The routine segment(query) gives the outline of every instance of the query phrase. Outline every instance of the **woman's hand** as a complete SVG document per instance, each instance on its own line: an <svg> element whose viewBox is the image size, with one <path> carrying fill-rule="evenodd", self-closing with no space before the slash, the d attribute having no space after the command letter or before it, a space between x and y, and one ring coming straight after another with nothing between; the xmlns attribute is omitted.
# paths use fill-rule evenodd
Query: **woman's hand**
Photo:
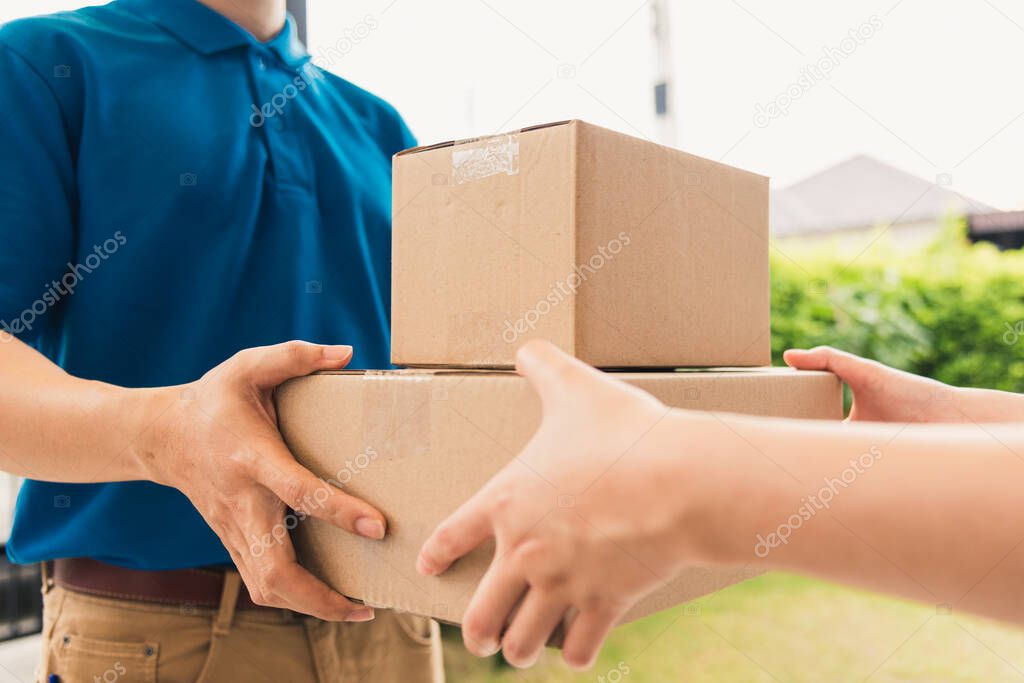
<svg viewBox="0 0 1024 683"><path fill-rule="evenodd" d="M851 388L854 399L849 417L851 421L900 422L962 422L970 420L960 407L962 391L955 387L893 368L825 345L808 350L792 349L784 352L784 360L791 367L802 370L828 370L835 374Z"/></svg>
<svg viewBox="0 0 1024 683"><path fill-rule="evenodd" d="M502 647L506 660L518 667L532 666L553 631L566 619L570 619L563 647L564 660L576 669L590 667L607 633L636 602L677 575L686 546L672 538L683 528L684 499L679 490L680 443L669 436L665 428L680 418L652 396L581 363L544 341L526 343L517 356L517 367L538 392L543 406L542 424L523 452L436 529L419 554L418 569L423 574L436 575L489 538L496 539L496 553L463 618L465 646L477 656L489 656Z"/></svg>

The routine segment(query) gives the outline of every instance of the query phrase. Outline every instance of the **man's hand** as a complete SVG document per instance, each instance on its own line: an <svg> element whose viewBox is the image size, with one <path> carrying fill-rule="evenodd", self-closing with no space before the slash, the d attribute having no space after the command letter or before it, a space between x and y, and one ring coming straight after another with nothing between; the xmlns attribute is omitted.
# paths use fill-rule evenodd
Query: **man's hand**
<svg viewBox="0 0 1024 683"><path fill-rule="evenodd" d="M516 366L538 392L543 406L543 423L523 452L435 530L420 552L417 570L426 575L438 574L486 540L495 538L496 553L464 616L463 633L467 649L479 656L489 656L501 647L508 662L520 667L533 665L553 631L565 620L569 621L562 656L574 668L589 668L608 632L633 604L674 577L680 568L684 545L670 539L683 525L679 490L668 470L677 476L680 462L678 441L673 448L665 428L678 417L650 395L596 371L545 342L533 341L521 348Z"/></svg>
<svg viewBox="0 0 1024 683"><path fill-rule="evenodd" d="M784 352L784 360L791 367L802 370L828 370L835 374L850 387L855 399L848 418L852 421L901 422L963 422L971 420L961 406L964 391L938 381L895 369L877 362L826 346L821 346L809 350L791 349Z"/></svg>
<svg viewBox="0 0 1024 683"><path fill-rule="evenodd" d="M327 620L365 621L373 618L373 610L349 602L299 566L287 530L311 515L373 540L385 537L385 518L371 506L318 479L295 461L277 431L273 390L285 380L317 371L343 368L352 356L349 346L323 346L295 341L241 351L191 384L157 391L152 424L140 439L139 457L153 481L177 488L186 495L227 548L256 604L285 608ZM286 522L285 513L296 516Z"/></svg>

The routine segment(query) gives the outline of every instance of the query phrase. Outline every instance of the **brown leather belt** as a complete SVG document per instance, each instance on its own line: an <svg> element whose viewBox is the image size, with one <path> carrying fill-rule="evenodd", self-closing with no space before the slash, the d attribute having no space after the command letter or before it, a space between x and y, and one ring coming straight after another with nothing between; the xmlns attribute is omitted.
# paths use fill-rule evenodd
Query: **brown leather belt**
<svg viewBox="0 0 1024 683"><path fill-rule="evenodd" d="M225 573L232 570L225 568L202 568L155 571L131 569L108 564L87 558L56 559L47 568L47 574L56 586L82 593L111 598L179 606L183 608L217 608L221 602ZM236 609L271 609L253 603L248 592L243 586L238 595Z"/></svg>

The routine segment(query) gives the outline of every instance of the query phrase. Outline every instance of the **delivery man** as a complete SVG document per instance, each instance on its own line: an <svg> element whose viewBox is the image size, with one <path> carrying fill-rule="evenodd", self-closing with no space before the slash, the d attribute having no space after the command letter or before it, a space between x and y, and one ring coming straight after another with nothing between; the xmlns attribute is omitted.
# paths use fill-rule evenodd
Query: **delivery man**
<svg viewBox="0 0 1024 683"><path fill-rule="evenodd" d="M464 639L469 650L482 657L500 650L516 666L532 666L555 627L567 622L563 656L572 667L589 668L608 632L630 607L690 565L775 569L800 572L1024 624L1024 504L1024 396L1006 392L955 388L829 348L789 351L784 358L795 368L833 371L853 389L854 403L848 424L670 410L648 394L593 369L544 342L534 340L518 352L518 369L541 395L543 424L518 458L531 466L509 465L439 527L422 548L417 567L425 575L438 574L486 539L496 539L496 557L471 600L463 621ZM572 495L572 506L558 503Z"/></svg>
<svg viewBox="0 0 1024 683"><path fill-rule="evenodd" d="M286 531L311 515L373 540L386 535L382 513L315 477L295 462L276 430L272 393L282 381L320 369L387 367L389 355L390 156L415 142L401 118L387 102L312 66L281 0L117 0L105 6L11 22L0 29L0 313L0 469L29 478L21 490L7 553L14 562L46 562L41 680L203 681L435 681L443 678L436 623L352 604L298 566Z"/></svg>

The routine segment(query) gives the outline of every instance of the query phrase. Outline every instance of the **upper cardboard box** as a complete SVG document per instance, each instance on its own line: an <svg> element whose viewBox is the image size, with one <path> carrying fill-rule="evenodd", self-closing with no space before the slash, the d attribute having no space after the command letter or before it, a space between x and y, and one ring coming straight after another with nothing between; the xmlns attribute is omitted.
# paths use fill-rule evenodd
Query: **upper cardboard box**
<svg viewBox="0 0 1024 683"><path fill-rule="evenodd" d="M511 372L405 370L401 371L324 373L292 380L280 387L275 396L280 430L296 459L314 474L377 507L388 518L388 535L382 542L360 538L311 516L295 522L293 534L302 564L337 591L375 606L407 611L459 624L474 590L493 555L493 546L484 545L459 561L441 577L423 577L414 570L417 553L436 525L518 455L540 423L540 401L526 380ZM666 405L689 409L808 419L842 419L842 383L832 373L762 369L727 372L623 373L619 378L654 395ZM755 574L752 568L696 566L669 580L629 613L631 620L712 592ZM577 481L573 487L553 490L547 503L554 509L593 493L588 481ZM631 466L632 452L626 451L608 476ZM544 463L531 463L530 468L540 475Z"/></svg>
<svg viewBox="0 0 1024 683"><path fill-rule="evenodd" d="M392 329L392 362L413 366L511 367L516 348L529 338L545 338L588 363L604 368L706 366L752 366L769 364L768 178L579 121L568 121L475 140L446 143L403 151L394 158Z"/></svg>

